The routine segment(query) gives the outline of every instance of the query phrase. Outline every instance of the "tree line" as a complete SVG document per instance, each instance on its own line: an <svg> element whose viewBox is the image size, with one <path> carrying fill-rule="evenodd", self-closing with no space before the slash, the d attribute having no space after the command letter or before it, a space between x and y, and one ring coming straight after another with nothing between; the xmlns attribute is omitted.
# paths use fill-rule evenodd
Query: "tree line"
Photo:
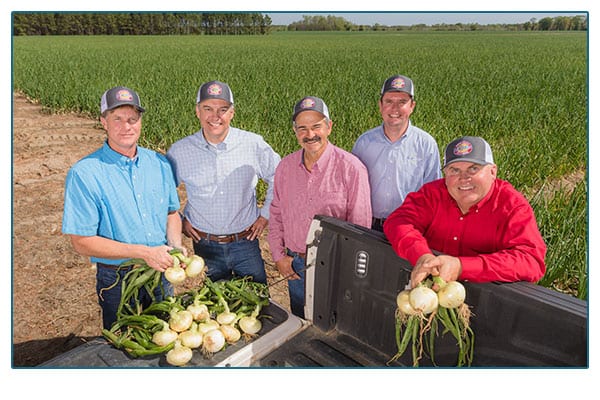
<svg viewBox="0 0 600 400"><path fill-rule="evenodd" d="M493 24L483 25L476 23L435 24L431 25L422 24L418 24L407 26L396 25L392 26L384 25L377 23L373 25L357 25L340 17L330 15L326 16L310 16L304 15L302 20L291 23L287 27L287 31L398 31L407 30L430 31L465 31L488 30L534 31L586 31L588 26L588 17L583 15L571 16L546 17L539 20L533 19L522 23L512 24Z"/></svg>
<svg viewBox="0 0 600 400"><path fill-rule="evenodd" d="M189 34L226 35L244 35L269 34L271 27L271 17L258 13L47 13L43 12L29 13L13 12L12 19L13 36L30 35L185 35Z"/></svg>

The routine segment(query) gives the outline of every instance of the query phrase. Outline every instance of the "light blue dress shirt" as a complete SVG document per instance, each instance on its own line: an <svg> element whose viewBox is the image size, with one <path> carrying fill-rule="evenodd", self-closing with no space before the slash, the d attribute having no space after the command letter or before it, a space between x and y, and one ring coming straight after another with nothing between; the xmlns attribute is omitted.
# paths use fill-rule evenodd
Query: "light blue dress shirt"
<svg viewBox="0 0 600 400"><path fill-rule="evenodd" d="M68 172L66 179L62 228L62 233L83 236L99 236L125 243L155 246L165 244L167 240L166 233L168 213L179 209L180 205L171 167L166 157L153 151L138 146L136 158L131 159L114 151L105 142L102 147L74 164ZM90 261L118 265L125 260L104 259L92 257Z"/></svg>
<svg viewBox="0 0 600 400"><path fill-rule="evenodd" d="M273 196L273 184L274 176L280 157L260 135L236 128L230 127L225 140L217 145L210 144L199 131L174 143L168 151L167 156L173 168L177 184L184 183L187 195L187 203L184 210L184 215L197 230L215 235L238 233L250 227L260 215L268 219L270 206ZM262 207L258 208L256 188L260 178L267 184L266 198Z"/></svg>
<svg viewBox="0 0 600 400"><path fill-rule="evenodd" d="M402 204L408 193L418 190L423 184L441 178L440 156L436 141L431 135L410 123L407 130L400 139L392 143L384 132L383 124L363 133L354 144L352 151L365 165L368 171L371 190L371 200L374 218L386 218L393 211Z"/></svg>

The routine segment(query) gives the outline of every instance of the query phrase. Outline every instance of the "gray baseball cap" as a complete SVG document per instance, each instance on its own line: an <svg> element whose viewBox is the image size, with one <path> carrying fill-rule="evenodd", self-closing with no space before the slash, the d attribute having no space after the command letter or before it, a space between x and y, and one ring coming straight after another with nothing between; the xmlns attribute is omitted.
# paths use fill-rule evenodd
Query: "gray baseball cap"
<svg viewBox="0 0 600 400"><path fill-rule="evenodd" d="M209 99L219 99L224 100L231 104L235 103L234 102L233 95L231 90L228 84L215 80L203 84L200 87L197 94L196 104Z"/></svg>
<svg viewBox="0 0 600 400"><path fill-rule="evenodd" d="M388 92L404 92L410 94L411 97L414 97L414 87L413 83L411 79L405 76L399 75L394 75L386 80L383 85L381 89L381 96Z"/></svg>
<svg viewBox="0 0 600 400"><path fill-rule="evenodd" d="M452 163L461 161L470 162L482 165L490 164L494 164L493 157L490 145L481 137L469 136L463 136L449 143L445 150L444 163L444 168Z"/></svg>
<svg viewBox="0 0 600 400"><path fill-rule="evenodd" d="M292 120L294 122L298 114L304 111L316 111L320 113L328 119L330 118L328 108L324 101L320 98L311 96L306 96L295 105Z"/></svg>
<svg viewBox="0 0 600 400"><path fill-rule="evenodd" d="M139 95L135 91L123 86L118 86L105 91L101 98L100 107L101 114L105 112L124 105L130 105L134 107L140 112L144 112L146 110L141 105Z"/></svg>

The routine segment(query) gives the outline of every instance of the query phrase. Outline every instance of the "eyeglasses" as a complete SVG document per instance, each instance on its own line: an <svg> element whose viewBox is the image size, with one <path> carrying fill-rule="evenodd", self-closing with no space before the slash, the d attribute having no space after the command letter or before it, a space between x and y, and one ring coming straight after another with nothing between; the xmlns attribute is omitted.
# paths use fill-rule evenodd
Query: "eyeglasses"
<svg viewBox="0 0 600 400"><path fill-rule="evenodd" d="M475 164L470 166L465 170L462 170L458 168L451 166L446 167L444 170L445 175L449 177L454 177L459 176L465 174L469 177L471 177L479 173L485 166Z"/></svg>
<svg viewBox="0 0 600 400"><path fill-rule="evenodd" d="M326 124L326 122L324 125L324 120L325 122L327 118L323 118L322 120L315 124L310 127L302 125L303 126L295 126L295 122L294 125L294 129L298 135L305 135L312 131L316 132L320 132Z"/></svg>

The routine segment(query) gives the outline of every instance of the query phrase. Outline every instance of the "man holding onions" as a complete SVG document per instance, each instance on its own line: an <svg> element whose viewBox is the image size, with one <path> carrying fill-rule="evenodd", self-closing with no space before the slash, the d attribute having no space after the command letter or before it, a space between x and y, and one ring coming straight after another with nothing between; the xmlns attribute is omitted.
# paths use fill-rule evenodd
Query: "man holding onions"
<svg viewBox="0 0 600 400"><path fill-rule="evenodd" d="M101 97L100 120L107 133L107 139L102 147L74 164L67 174L65 188L62 233L69 235L74 249L80 254L91 257L91 261L96 263L97 292L101 308L104 328L109 329L115 320L118 307L121 300L121 280L131 267L119 268L120 263L133 258L143 259L153 269L162 272L173 265L173 258L168 252L175 247L182 248L181 221L177 212L180 205L169 162L163 155L137 145L141 133L143 108L137 93L129 88L119 86L107 90ZM141 291L139 300L145 307L153 301L147 292ZM172 287L163 275L163 287L165 295L172 294ZM163 298L162 293L159 286L153 295L159 301Z"/></svg>
<svg viewBox="0 0 600 400"><path fill-rule="evenodd" d="M396 253L414 266L411 275L411 286L415 287L429 275L438 275L445 281L462 280L476 282L503 281L525 281L536 282L544 275L546 247L537 225L533 209L523 195L507 182L497 178L497 170L489 144L482 137L464 136L453 141L446 147L443 168L444 178L425 184L418 191L409 194L403 204L394 211L384 223L384 232Z"/></svg>

